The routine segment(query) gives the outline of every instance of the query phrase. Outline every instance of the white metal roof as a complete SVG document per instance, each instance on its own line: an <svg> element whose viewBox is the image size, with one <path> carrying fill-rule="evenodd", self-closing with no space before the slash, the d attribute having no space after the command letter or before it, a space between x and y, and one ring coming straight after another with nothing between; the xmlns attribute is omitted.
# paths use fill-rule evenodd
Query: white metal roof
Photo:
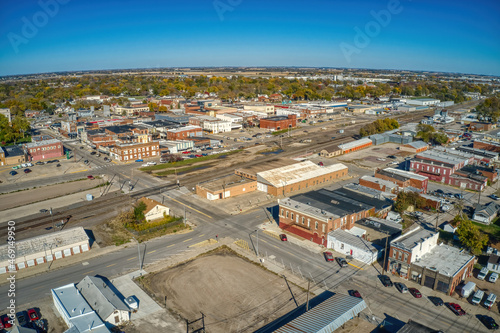
<svg viewBox="0 0 500 333"><path fill-rule="evenodd" d="M373 141L368 138L364 138L362 139L361 139L344 144L339 145L339 148L343 149L341 150L346 150L356 148L356 147L370 143Z"/></svg>
<svg viewBox="0 0 500 333"><path fill-rule="evenodd" d="M302 333L306 332L329 333L334 331L356 316L368 306L363 299L341 294L336 294L311 309L278 329L274 332L283 333Z"/></svg>
<svg viewBox="0 0 500 333"><path fill-rule="evenodd" d="M321 167L310 161L302 162L278 168L257 173L257 181L263 183L277 187L282 187L303 181L309 179L325 175L348 168L343 164L339 163L334 165Z"/></svg>

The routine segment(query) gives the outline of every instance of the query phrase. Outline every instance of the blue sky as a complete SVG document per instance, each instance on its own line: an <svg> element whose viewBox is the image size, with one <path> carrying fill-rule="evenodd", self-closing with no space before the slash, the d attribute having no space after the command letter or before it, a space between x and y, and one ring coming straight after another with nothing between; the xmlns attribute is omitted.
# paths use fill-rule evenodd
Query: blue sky
<svg viewBox="0 0 500 333"><path fill-rule="evenodd" d="M500 75L500 2L496 0L458 1L440 0L370 0L301 0L241 0L125 1L66 0L14 1L0 0L0 75L21 74L73 70L197 66L318 66L364 68L425 70Z"/></svg>

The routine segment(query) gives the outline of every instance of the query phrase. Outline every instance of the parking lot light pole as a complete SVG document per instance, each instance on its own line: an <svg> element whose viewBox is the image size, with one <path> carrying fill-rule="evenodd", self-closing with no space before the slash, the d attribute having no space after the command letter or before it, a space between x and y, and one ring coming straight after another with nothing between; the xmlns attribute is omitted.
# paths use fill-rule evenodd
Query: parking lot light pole
<svg viewBox="0 0 500 333"><path fill-rule="evenodd" d="M259 229L257 229L255 230L257 239L256 246L256 252L257 258L259 257L259 253L258 248L259 242L258 233Z"/></svg>

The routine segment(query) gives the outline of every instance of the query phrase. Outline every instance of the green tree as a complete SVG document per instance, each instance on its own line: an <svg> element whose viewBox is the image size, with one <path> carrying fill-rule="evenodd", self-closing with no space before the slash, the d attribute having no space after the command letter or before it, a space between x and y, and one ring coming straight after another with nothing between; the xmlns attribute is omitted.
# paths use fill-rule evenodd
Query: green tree
<svg viewBox="0 0 500 333"><path fill-rule="evenodd" d="M469 219L461 217L455 217L460 224L456 232L457 235L461 243L470 250L472 254L476 255L480 254L482 250L488 243L489 239L488 235L482 233L480 229L472 223Z"/></svg>

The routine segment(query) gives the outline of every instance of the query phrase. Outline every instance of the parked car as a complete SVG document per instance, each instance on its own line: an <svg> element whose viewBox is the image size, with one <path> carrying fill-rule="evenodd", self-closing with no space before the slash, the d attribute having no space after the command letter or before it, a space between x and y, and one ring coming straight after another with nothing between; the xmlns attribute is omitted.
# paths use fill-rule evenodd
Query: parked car
<svg viewBox="0 0 500 333"><path fill-rule="evenodd" d="M17 175L17 172L13 170L12 170L8 173L12 176Z"/></svg>
<svg viewBox="0 0 500 333"><path fill-rule="evenodd" d="M327 251L328 252L324 252L324 256L326 260L326 261L331 262L329 261L334 261L334 258L332 253Z"/></svg>
<svg viewBox="0 0 500 333"><path fill-rule="evenodd" d="M390 278L386 275L380 275L379 278L382 283L385 287L392 287L393 285L393 284Z"/></svg>
<svg viewBox="0 0 500 333"><path fill-rule="evenodd" d="M84 160L84 164L88 164L90 162L88 160Z"/></svg>
<svg viewBox="0 0 500 333"><path fill-rule="evenodd" d="M497 297L494 293L490 293L487 297L483 304L486 308L491 309L495 303L497 298Z"/></svg>
<svg viewBox="0 0 500 333"><path fill-rule="evenodd" d="M19 324L19 326L20 326L24 327L28 325L28 317L25 311L21 311L17 313L16 312L16 317Z"/></svg>
<svg viewBox="0 0 500 333"><path fill-rule="evenodd" d="M494 283L497 281L499 275L497 274L499 273L492 273L489 278L488 281Z"/></svg>
<svg viewBox="0 0 500 333"><path fill-rule="evenodd" d="M434 192L441 194L444 194L444 191L440 189L438 189Z"/></svg>
<svg viewBox="0 0 500 333"><path fill-rule="evenodd" d="M150 165L147 163L145 163L140 166L142 167L147 167Z"/></svg>
<svg viewBox="0 0 500 333"><path fill-rule="evenodd" d="M94 180L95 179L94 176L90 175L88 175L87 178L91 180Z"/></svg>
<svg viewBox="0 0 500 333"><path fill-rule="evenodd" d="M31 172L32 171L28 168L26 169L24 169L24 173L26 174Z"/></svg>
<svg viewBox="0 0 500 333"><path fill-rule="evenodd" d="M94 151L93 151L89 154L94 155L97 153Z"/></svg>
<svg viewBox="0 0 500 333"><path fill-rule="evenodd" d="M409 288L409 290L410 294L411 294L416 298L422 298L422 295L418 289L414 288Z"/></svg>
<svg viewBox="0 0 500 333"><path fill-rule="evenodd" d="M499 326L493 318L485 315L477 315L478 319L486 326L486 328L493 330L498 330L499 328Z"/></svg>
<svg viewBox="0 0 500 333"><path fill-rule="evenodd" d="M499 197L494 194L492 194L488 196L490 198L494 200L498 200L500 197Z"/></svg>
<svg viewBox="0 0 500 333"><path fill-rule="evenodd" d="M42 209L38 212L42 213L46 213L49 211L46 209Z"/></svg>
<svg viewBox="0 0 500 333"><path fill-rule="evenodd" d="M443 300L439 297L433 296L429 296L428 299L436 306L442 306L444 304Z"/></svg>
<svg viewBox="0 0 500 333"><path fill-rule="evenodd" d="M136 162L143 162L143 159L138 159L136 160L134 161Z"/></svg>
<svg viewBox="0 0 500 333"><path fill-rule="evenodd" d="M408 289L406 285L402 283L399 282L395 282L397 283L394 283L394 285L396 288L397 289L402 293L407 293L408 291Z"/></svg>
<svg viewBox="0 0 500 333"><path fill-rule="evenodd" d="M279 237L281 241L287 241L287 236L284 234L280 234Z"/></svg>
<svg viewBox="0 0 500 333"><path fill-rule="evenodd" d="M10 318L6 315L4 315L0 317L1 323L2 323L4 328L11 328L12 326L13 325L9 322Z"/></svg>
<svg viewBox="0 0 500 333"><path fill-rule="evenodd" d="M348 292L350 296L360 298L362 298L358 290L349 290Z"/></svg>
<svg viewBox="0 0 500 333"><path fill-rule="evenodd" d="M480 280L484 280L486 277L489 271L487 267L483 267L478 274L477 277Z"/></svg>
<svg viewBox="0 0 500 333"><path fill-rule="evenodd" d="M29 320L31 321L35 321L39 319L40 319L40 317L37 312L36 309L32 308L27 310Z"/></svg>
<svg viewBox="0 0 500 333"><path fill-rule="evenodd" d="M462 309L460 305L455 303L446 303L446 306L453 312L458 316L466 315L466 312Z"/></svg>
<svg viewBox="0 0 500 333"><path fill-rule="evenodd" d="M348 264L345 258L340 257L336 257L336 260L340 267L347 267L348 265Z"/></svg>
<svg viewBox="0 0 500 333"><path fill-rule="evenodd" d="M38 165L44 165L44 162L40 161L39 161L34 164Z"/></svg>
<svg viewBox="0 0 500 333"><path fill-rule="evenodd" d="M57 167L61 167L61 164L58 163L56 166Z"/></svg>
<svg viewBox="0 0 500 333"><path fill-rule="evenodd" d="M443 205L441 208L442 211L445 212L449 211L451 208L451 206L449 205Z"/></svg>
<svg viewBox="0 0 500 333"><path fill-rule="evenodd" d="M463 199L464 197L462 194L458 193L457 193L453 196L455 196L455 198L459 199Z"/></svg>

